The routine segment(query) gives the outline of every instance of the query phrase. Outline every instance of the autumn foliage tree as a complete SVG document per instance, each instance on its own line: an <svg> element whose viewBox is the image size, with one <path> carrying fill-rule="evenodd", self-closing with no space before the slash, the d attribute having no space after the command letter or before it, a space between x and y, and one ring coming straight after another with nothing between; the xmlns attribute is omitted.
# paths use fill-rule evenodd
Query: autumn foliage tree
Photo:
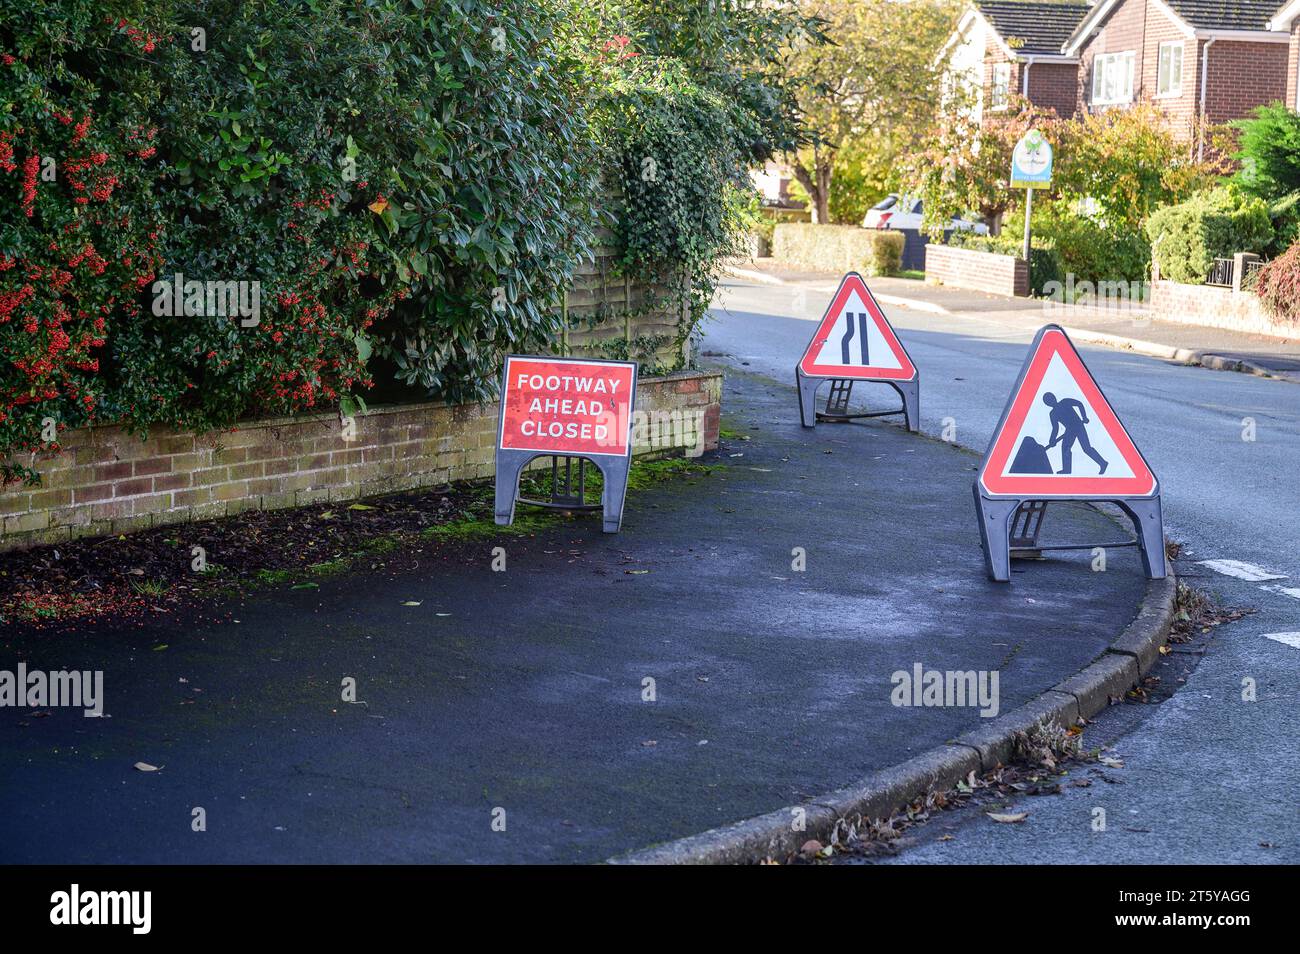
<svg viewBox="0 0 1300 954"><path fill-rule="evenodd" d="M830 201L837 157L849 143L873 142L897 156L919 146L928 134L945 69L940 51L961 10L952 0L912 0L903 4L892 0L806 0L803 11L820 19L825 42L808 41L800 46L790 64L791 81L808 128L809 143L786 157L794 176L811 199L814 223L830 222Z"/></svg>

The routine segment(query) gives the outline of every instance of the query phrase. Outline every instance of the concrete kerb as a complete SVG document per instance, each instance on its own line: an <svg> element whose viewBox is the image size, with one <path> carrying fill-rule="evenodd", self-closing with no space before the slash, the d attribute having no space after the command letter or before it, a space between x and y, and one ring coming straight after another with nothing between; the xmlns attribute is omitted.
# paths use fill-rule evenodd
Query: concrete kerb
<svg viewBox="0 0 1300 954"><path fill-rule="evenodd" d="M1137 615L1102 656L1077 674L1047 690L1027 704L976 729L898 765L874 772L855 784L803 803L678 840L608 859L607 864L752 864L768 858L782 859L794 853L810 838L828 843L841 825L889 816L931 791L945 791L973 772L987 771L1010 757L1017 734L1047 723L1067 728L1093 716L1122 697L1150 669L1167 637L1175 613L1176 580L1172 573L1166 579L1149 581Z"/></svg>

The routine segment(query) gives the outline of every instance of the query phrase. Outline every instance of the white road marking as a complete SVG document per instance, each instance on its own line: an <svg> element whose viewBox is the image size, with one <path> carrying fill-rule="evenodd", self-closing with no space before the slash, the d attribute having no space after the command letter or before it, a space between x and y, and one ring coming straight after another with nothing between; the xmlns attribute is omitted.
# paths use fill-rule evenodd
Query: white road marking
<svg viewBox="0 0 1300 954"><path fill-rule="evenodd" d="M1300 588L1294 587L1286 587L1278 585L1264 585L1261 589L1287 596L1294 599L1300 600Z"/></svg>
<svg viewBox="0 0 1300 954"><path fill-rule="evenodd" d="M1267 638L1295 648L1300 649L1300 632L1282 632L1276 633L1264 634L1266 639Z"/></svg>
<svg viewBox="0 0 1300 954"><path fill-rule="evenodd" d="M1260 567L1240 561L1227 559L1199 561L1199 565L1205 566L1220 574L1251 582L1261 582L1270 580L1285 579L1285 575L1274 574Z"/></svg>

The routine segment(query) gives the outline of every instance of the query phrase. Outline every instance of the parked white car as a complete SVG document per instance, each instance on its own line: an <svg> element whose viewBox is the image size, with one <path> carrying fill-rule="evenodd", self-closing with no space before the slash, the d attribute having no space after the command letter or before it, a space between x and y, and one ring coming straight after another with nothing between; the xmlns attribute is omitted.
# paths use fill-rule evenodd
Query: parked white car
<svg viewBox="0 0 1300 954"><path fill-rule="evenodd" d="M922 227L923 211L922 200L891 194L869 210L862 223L862 228L875 229L897 229L918 230ZM989 230L986 225L954 216L949 227L956 230L969 231L982 235L988 234Z"/></svg>

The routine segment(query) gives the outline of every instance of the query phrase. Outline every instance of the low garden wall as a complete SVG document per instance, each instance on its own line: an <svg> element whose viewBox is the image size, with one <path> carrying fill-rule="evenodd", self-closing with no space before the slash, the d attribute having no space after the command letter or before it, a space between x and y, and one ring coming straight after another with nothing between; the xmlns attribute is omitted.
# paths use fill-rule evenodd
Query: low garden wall
<svg viewBox="0 0 1300 954"><path fill-rule="evenodd" d="M955 287L1009 296L1026 297L1030 294L1030 277L1028 265L1022 258L932 243L925 247L925 279L928 283L949 285Z"/></svg>
<svg viewBox="0 0 1300 954"><path fill-rule="evenodd" d="M1159 320L1220 328L1240 332L1288 338L1300 338L1300 328L1294 324L1279 322L1268 315L1257 296L1247 291L1235 291L1231 288L1213 286L1185 284L1166 280L1156 280L1151 283L1149 306L1151 316Z"/></svg>
<svg viewBox="0 0 1300 954"><path fill-rule="evenodd" d="M335 414L253 421L232 431L197 435L160 429L143 441L114 426L72 430L61 435L62 453L36 457L32 464L42 476L38 488L13 484L0 491L1 550L233 515L252 509L274 509L369 496L493 476L498 405L450 405L428 403L375 409L356 417L351 429ZM634 432L637 454L704 451L717 448L722 379L719 373L685 372L639 381Z"/></svg>

